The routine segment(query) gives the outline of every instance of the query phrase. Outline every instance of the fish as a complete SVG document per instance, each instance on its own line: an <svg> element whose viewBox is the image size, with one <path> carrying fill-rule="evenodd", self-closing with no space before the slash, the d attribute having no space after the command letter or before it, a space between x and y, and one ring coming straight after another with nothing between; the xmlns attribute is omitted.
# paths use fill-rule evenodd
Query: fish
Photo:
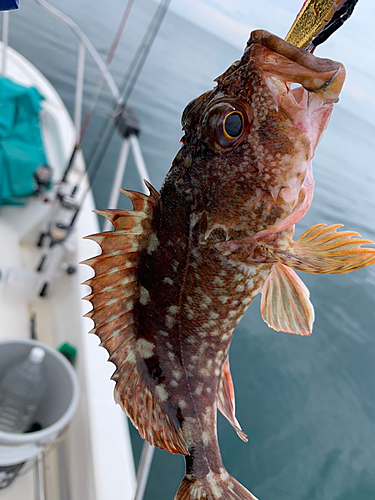
<svg viewBox="0 0 375 500"><path fill-rule="evenodd" d="M339 230L341 225L316 224L293 241L295 224L308 212L313 196L312 158L325 130L345 80L345 67L340 63L315 56L264 30L252 31L241 59L235 62L215 80L216 86L187 105L182 116L183 139L181 149L177 154L159 192L146 181L149 194L123 190L133 204L133 210L112 209L95 211L111 222L115 229L86 237L100 244L101 254L84 262L94 269L95 275L84 283L92 288L87 298L94 308L86 315L94 321L94 330L114 366L115 398L141 435L150 445L185 456L186 472L175 496L175 500L256 500L255 496L227 472L223 464L217 438L217 409L223 414L243 441L248 440L235 415L235 397L228 356L233 332L254 298L261 293L261 316L272 329L304 336L311 335L314 315L308 289L295 271L319 274L341 274L375 264L375 249L362 245L375 244L354 231Z"/></svg>

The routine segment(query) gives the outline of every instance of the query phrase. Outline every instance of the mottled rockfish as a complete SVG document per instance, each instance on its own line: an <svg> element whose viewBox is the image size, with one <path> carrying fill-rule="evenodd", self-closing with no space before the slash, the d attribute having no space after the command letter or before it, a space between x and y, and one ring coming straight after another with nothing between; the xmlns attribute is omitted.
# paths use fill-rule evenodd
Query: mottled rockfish
<svg viewBox="0 0 375 500"><path fill-rule="evenodd" d="M159 193L148 183L150 195L124 190L133 203L134 210L102 210L97 212L111 221L115 230L87 237L100 245L102 254L84 262L94 268L95 276L84 283L93 289L88 298L94 308L88 315L96 323L93 331L110 354L109 360L115 364L115 397L139 432L150 444L186 457L186 472L175 498L179 500L214 499L256 499L253 495L228 474L223 465L217 439L216 424L217 408L221 411L243 440L247 440L234 414L234 394L228 359L228 352L233 332L254 297L261 292L261 310L264 321L273 329L303 335L311 334L314 314L307 289L294 270L320 274L350 272L375 262L375 249L360 246L372 242L351 231L337 231L340 225L316 224L293 242L294 225L307 213L313 197L312 157L325 129L345 79L345 69L341 63L316 57L265 31L253 31L242 58L216 79L217 86L191 102L182 113L183 143Z"/></svg>

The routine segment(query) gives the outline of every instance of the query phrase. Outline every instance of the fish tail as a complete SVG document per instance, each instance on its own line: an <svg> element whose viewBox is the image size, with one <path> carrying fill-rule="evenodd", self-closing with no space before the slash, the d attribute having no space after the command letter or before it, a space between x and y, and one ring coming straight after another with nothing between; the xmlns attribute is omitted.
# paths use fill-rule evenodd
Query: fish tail
<svg viewBox="0 0 375 500"><path fill-rule="evenodd" d="M228 474L226 470L222 467L221 472L215 474L211 471L203 478L194 477L192 474L185 474L183 479L177 492L174 500L259 500L255 496L239 483L238 481Z"/></svg>

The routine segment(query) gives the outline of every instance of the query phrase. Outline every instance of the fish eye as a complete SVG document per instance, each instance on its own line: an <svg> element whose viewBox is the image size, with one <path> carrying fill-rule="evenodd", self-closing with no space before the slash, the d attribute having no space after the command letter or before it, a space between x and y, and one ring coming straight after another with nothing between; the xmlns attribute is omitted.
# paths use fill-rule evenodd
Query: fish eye
<svg viewBox="0 0 375 500"><path fill-rule="evenodd" d="M228 99L211 102L207 107L204 113L202 123L202 138L210 149L222 152L232 150L241 144L245 138L249 130L253 120L253 114L250 106L243 101L232 99Z"/></svg>
<svg viewBox="0 0 375 500"><path fill-rule="evenodd" d="M244 121L243 115L238 111L232 111L224 118L223 127L223 132L228 140L234 139L240 135L243 129Z"/></svg>

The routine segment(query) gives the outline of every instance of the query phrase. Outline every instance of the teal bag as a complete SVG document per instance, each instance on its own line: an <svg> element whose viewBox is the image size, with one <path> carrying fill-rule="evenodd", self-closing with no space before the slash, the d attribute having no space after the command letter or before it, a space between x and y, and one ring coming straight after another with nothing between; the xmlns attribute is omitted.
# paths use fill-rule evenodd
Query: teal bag
<svg viewBox="0 0 375 500"><path fill-rule="evenodd" d="M24 203L19 198L30 196L35 192L36 184L34 178L34 174L39 165L47 163L43 146L40 127L39 114L41 108L40 104L43 98L37 89L24 87L15 83L7 78L0 78L0 206L6 204L20 204Z"/></svg>

